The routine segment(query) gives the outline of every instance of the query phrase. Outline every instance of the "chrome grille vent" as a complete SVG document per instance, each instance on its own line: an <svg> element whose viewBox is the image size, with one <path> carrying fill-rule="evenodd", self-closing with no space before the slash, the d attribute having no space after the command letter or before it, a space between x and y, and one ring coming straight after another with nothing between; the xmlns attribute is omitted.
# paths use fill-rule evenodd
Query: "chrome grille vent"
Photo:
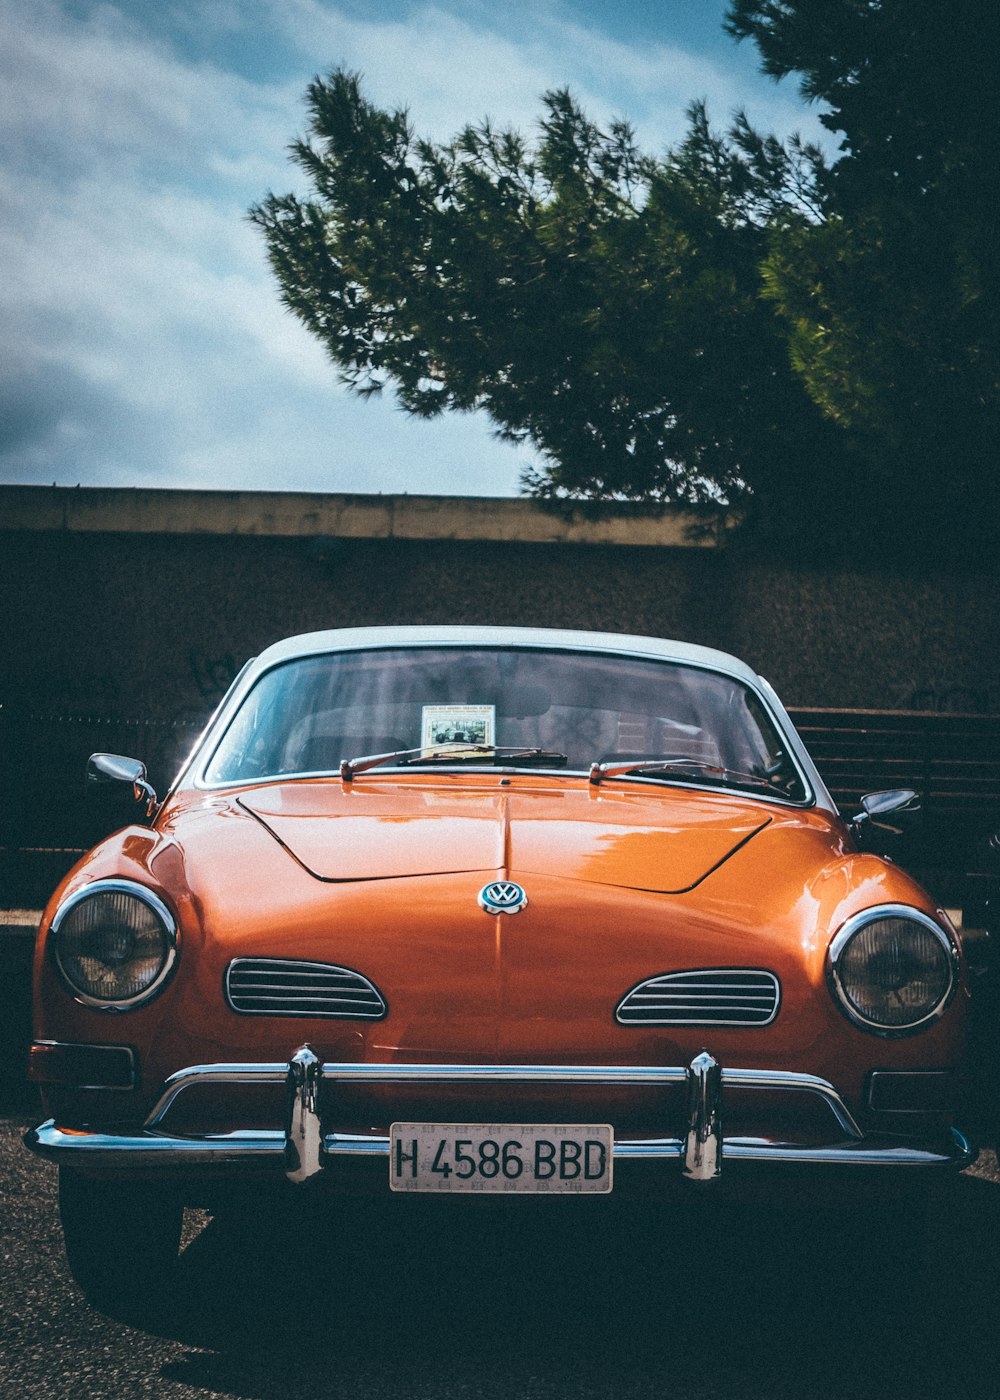
<svg viewBox="0 0 1000 1400"><path fill-rule="evenodd" d="M233 1010L245 1014L291 1017L341 1018L375 1020L382 1019L387 1011L385 1000L375 986L359 973L339 966L316 962L267 958L239 958L232 961L226 971L225 986L226 999Z"/></svg>
<svg viewBox="0 0 1000 1400"><path fill-rule="evenodd" d="M623 1025L730 1026L764 1027L776 1018L780 1001L780 985L775 974L759 969L703 969L664 974L644 981L627 994L616 1009L616 1020Z"/></svg>

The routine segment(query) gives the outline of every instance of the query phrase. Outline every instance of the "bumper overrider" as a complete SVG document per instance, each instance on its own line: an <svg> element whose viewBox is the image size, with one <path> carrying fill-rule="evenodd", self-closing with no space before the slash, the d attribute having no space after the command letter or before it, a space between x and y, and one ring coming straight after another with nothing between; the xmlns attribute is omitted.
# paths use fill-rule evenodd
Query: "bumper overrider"
<svg viewBox="0 0 1000 1400"><path fill-rule="evenodd" d="M685 1066L438 1065L323 1062L309 1045L303 1045L284 1063L222 1063L191 1066L172 1075L142 1127L123 1134L62 1127L50 1119L25 1134L25 1145L42 1157L85 1170L131 1173L143 1170L275 1167L295 1183L304 1183L324 1172L335 1173L339 1157L390 1157L390 1137L339 1133L334 1129L339 1084L483 1084L635 1086L687 1085L687 1112L683 1135L613 1141L615 1161L663 1159L677 1161L682 1177L700 1182L718 1179L725 1164L749 1161L802 1164L961 1168L975 1159L975 1149L954 1127L932 1142L864 1134L833 1085L817 1076L780 1070L724 1067L705 1050ZM178 1135L166 1131L163 1123L180 1096L193 1086L278 1084L287 1085L284 1130L238 1130L222 1134ZM823 1103L835 1124L833 1140L822 1144L724 1136L723 1127L726 1089L804 1094Z"/></svg>

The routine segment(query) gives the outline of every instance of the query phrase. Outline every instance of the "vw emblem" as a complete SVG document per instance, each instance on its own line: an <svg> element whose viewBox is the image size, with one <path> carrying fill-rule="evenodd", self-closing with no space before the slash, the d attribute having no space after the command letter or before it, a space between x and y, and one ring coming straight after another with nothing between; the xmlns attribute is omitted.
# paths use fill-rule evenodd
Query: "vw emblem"
<svg viewBox="0 0 1000 1400"><path fill-rule="evenodd" d="M515 883L507 881L495 881L483 887L478 896L478 903L487 913L497 915L501 913L515 914L521 911L528 903L527 895L523 889Z"/></svg>

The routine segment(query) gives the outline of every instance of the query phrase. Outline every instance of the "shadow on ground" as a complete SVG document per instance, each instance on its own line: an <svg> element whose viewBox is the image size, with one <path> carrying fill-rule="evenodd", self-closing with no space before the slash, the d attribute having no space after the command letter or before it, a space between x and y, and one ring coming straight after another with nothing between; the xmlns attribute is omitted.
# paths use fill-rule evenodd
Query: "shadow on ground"
<svg viewBox="0 0 1000 1400"><path fill-rule="evenodd" d="M568 1201L396 1198L344 1201L305 1188L279 1202L212 1219L192 1214L175 1296L145 1331L106 1319L88 1306L66 1272L55 1208L55 1172L21 1149L13 1117L0 1138L4 1187L0 1227L0 1334L0 1392L66 1399L150 1395L160 1400L316 1400L663 1400L841 1400L848 1395L886 1400L939 1400L942 1394L994 1395L1000 1348L1000 1179L991 1153L929 1203L819 1209L786 1191L779 1206L730 1204L710 1186L678 1208L611 1199ZM28 1090L7 1108L25 1123L37 1116Z"/></svg>
<svg viewBox="0 0 1000 1400"><path fill-rule="evenodd" d="M608 1202L486 1204L466 1201L407 1200L290 1210L266 1218L211 1221L186 1250L181 1261L182 1302L160 1332L199 1350L163 1366L161 1378L236 1397L376 1394L383 1400L399 1397L698 1396L830 1397L866 1393L887 1397L938 1396L943 1385L991 1392L998 1357L998 1186L964 1177L947 1202L930 1212L898 1205L863 1212L704 1206L678 1211Z"/></svg>
<svg viewBox="0 0 1000 1400"><path fill-rule="evenodd" d="M611 1201L511 1202L418 1199L342 1202L304 1192L286 1206L213 1219L194 1235L180 1260L177 1296L146 1335L103 1318L88 1307L66 1274L55 1211L54 1171L25 1153L10 1128L3 1142L6 1191L0 1227L0 1275L7 1277L0 1313L2 1394L81 1398L155 1395L157 1399L328 1400L698 1400L843 1400L845 1396L900 1400L995 1394L1000 1347L1000 1183L993 1158L953 1183L933 1204L820 1210L784 1196L780 1206L735 1206L709 1189L683 1209ZM0 1110L25 1124L38 1118L37 1095L14 1071L0 1077Z"/></svg>

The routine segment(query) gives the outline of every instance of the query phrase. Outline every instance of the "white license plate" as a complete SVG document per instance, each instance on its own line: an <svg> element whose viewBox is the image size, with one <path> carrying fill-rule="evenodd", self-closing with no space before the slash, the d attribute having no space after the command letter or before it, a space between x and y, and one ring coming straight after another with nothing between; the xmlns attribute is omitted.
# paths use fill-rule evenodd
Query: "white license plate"
<svg viewBox="0 0 1000 1400"><path fill-rule="evenodd" d="M389 1184L392 1190L514 1194L519 1193L608 1193L612 1188L613 1128L608 1125L432 1124L392 1123L390 1130Z"/></svg>

